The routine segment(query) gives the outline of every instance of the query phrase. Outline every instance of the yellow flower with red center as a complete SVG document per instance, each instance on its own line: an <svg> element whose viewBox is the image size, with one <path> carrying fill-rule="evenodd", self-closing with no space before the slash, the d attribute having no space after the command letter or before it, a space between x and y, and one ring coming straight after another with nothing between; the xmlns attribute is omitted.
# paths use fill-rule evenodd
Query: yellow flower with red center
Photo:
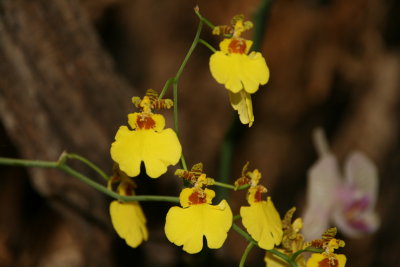
<svg viewBox="0 0 400 267"><path fill-rule="evenodd" d="M120 167L128 176L133 177L139 175L141 162L143 161L148 176L152 178L157 178L166 172L168 166L177 164L181 156L182 149L176 133L171 128L165 129L165 120L163 116L159 114L153 114L151 109L163 107L169 108L172 104L172 101L163 100L159 100L154 96L156 93L150 89L142 100L135 98L132 99L133 103L143 111L139 113L136 112L128 115L128 123L132 131L126 126L121 126L117 132L115 137L115 141L111 147L111 156L114 161L118 163Z"/></svg>
<svg viewBox="0 0 400 267"><path fill-rule="evenodd" d="M282 226L282 222L279 214L269 196L266 201L262 199L262 193L268 192L264 186L258 185L258 183L261 177L261 173L257 170L252 171L246 174L251 178L250 182L251 186L248 191L247 199L250 206L245 206L240 208L240 214L242 218L242 223L254 240L258 242L259 247L266 249L272 249L281 243L283 234Z"/></svg>
<svg viewBox="0 0 400 267"><path fill-rule="evenodd" d="M228 31L233 37L224 39L220 44L220 51L216 51L210 58L210 70L212 75L218 83L225 85L225 88L229 90L230 101L233 108L238 111L240 120L244 124L251 126L254 120L251 97L250 94L254 93L258 90L259 86L267 83L269 78L269 71L264 58L259 52L249 52L253 42L245 39L241 37L242 32L251 28L252 26L251 22L244 22L243 16L235 16L232 21L233 27L221 26L215 27L213 33L220 34Z"/></svg>
<svg viewBox="0 0 400 267"><path fill-rule="evenodd" d="M307 260L306 267L344 267L346 263L347 259L344 254L335 254L334 250L345 246L344 241L334 238L337 232L336 228L330 228L322 235L322 239L314 240L310 242L311 246L321 248L325 251L321 253L313 253L309 259Z"/></svg>
<svg viewBox="0 0 400 267"><path fill-rule="evenodd" d="M137 201L129 202L122 202L115 200L111 202L109 209L112 223L114 228L120 237L124 239L129 246L135 248L148 239L148 232L146 226L146 219L140 205ZM121 177L115 176L109 180L109 188L111 188L111 184L116 180L122 180L117 189L119 194L125 196L134 195L133 189L135 185L126 175L123 174L119 176Z"/></svg>
<svg viewBox="0 0 400 267"><path fill-rule="evenodd" d="M179 246L183 246L183 250L191 254L197 253L201 251L203 247L203 235L207 240L207 246L212 249L216 249L221 248L227 237L227 233L232 225L232 212L226 200L222 200L218 205L212 205L211 202L215 195L215 191L208 189L202 189L209 181L205 174L201 174L197 182L193 188L184 188L180 194L180 203L182 207L171 207L166 216L165 232L169 241Z"/></svg>

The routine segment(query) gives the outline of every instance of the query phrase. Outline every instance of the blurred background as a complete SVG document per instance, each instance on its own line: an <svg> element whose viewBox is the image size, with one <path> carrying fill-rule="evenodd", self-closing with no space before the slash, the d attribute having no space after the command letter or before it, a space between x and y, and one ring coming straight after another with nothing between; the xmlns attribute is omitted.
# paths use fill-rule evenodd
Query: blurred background
<svg viewBox="0 0 400 267"><path fill-rule="evenodd" d="M232 183L238 177L245 162L250 161L250 169L258 168L281 216L292 206L298 206L297 217L304 207L307 170L318 158L312 143L312 130L319 125L325 129L332 149L341 164L351 150L361 150L377 164L380 178L377 211L381 218L381 226L375 234L346 240L346 247L341 251L348 255L348 266L400 266L399 250L400 150L399 138L400 114L400 2L395 0L273 0L268 6L262 23L265 28L261 48L271 72L270 82L253 95L255 122L251 129L240 125L234 134L234 152L229 176ZM134 110L130 98L136 95L142 96L149 87L160 91L167 79L175 75L194 37L198 20L192 9L198 4L202 14L216 25L228 24L234 15L243 14L249 20L261 5L260 1L150 0L0 0L0 156L55 161L63 151L80 154L90 159L111 174L110 145L119 126L126 124L126 115ZM163 231L166 213L171 204L152 202L142 203L148 222L150 240L136 249L126 246L112 228L108 212L109 198L80 182L55 170L19 168L0 166L0 266L205 266L237 266L246 245L245 240L232 230L223 248L217 251L204 250L199 255L189 255L168 242ZM218 179L221 143L236 116L230 107L226 90L212 79L208 67L210 51L200 44L190 59L179 85L179 98L181 141L188 165L203 161L207 175ZM182 182L172 175L174 168L157 181L139 176L137 194L178 195ZM248 266L263 266L264 251L254 248L247 261ZM229 195L234 212L245 203L245 191ZM205 26L201 37L217 47L219 39ZM91 177L97 177L78 163L75 167ZM166 111L165 116L172 127L172 111Z"/></svg>

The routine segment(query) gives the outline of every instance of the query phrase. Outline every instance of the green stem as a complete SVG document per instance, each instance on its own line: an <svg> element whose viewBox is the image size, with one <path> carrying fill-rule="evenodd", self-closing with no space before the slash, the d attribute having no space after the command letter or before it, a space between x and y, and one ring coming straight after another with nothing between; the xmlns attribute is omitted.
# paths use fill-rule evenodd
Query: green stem
<svg viewBox="0 0 400 267"><path fill-rule="evenodd" d="M177 83L179 79L182 74L183 70L185 67L189 59L198 43L200 38L200 34L203 26L203 22L201 20L198 25L197 31L194 39L191 46L184 59L181 65L176 74L174 83Z"/></svg>
<svg viewBox="0 0 400 267"><path fill-rule="evenodd" d="M267 252L271 253L279 257L285 261L292 265L292 262L291 264L289 256L279 251L274 249L269 249L271 250L267 250ZM297 267L297 264L296 265Z"/></svg>
<svg viewBox="0 0 400 267"><path fill-rule="evenodd" d="M179 125L178 118L179 120L178 101L178 84L174 81L176 81L176 78L174 78L173 87L173 98L174 104L173 108L174 112L174 129L176 133L178 136L179 138Z"/></svg>
<svg viewBox="0 0 400 267"><path fill-rule="evenodd" d="M78 179L86 184L103 193L111 197L118 199L120 198L120 195L113 191L108 189L107 187L100 184L92 180L86 176L80 173L68 166L63 164L62 164L58 166L58 169Z"/></svg>
<svg viewBox="0 0 400 267"><path fill-rule="evenodd" d="M142 195L138 196L122 196L113 191L109 189L105 186L94 181L89 178L66 165L66 163L63 159L68 157L68 155L74 155L72 154L65 154L61 156L60 161L55 162L51 161L26 160L20 159L8 158L4 158L0 157L0 165L18 166L25 167L51 168L60 170L76 178L95 189L111 197L121 201L162 201L166 202L179 203L179 197L165 196ZM76 158L76 154L73 158Z"/></svg>
<svg viewBox="0 0 400 267"><path fill-rule="evenodd" d="M182 168L187 171L188 170L186 162L183 154L181 154L181 158L180 159Z"/></svg>
<svg viewBox="0 0 400 267"><path fill-rule="evenodd" d="M234 222L232 225L233 230L234 230L246 239L248 242L253 244L253 246L258 244L249 234L237 225ZM294 261L287 255L274 249L270 249L272 250L266 250L266 251L276 255L277 256L281 258L293 267L297 267L297 265L295 261ZM240 215L238 215L233 218L236 219Z"/></svg>
<svg viewBox="0 0 400 267"><path fill-rule="evenodd" d="M201 31L203 26L203 22L201 21L200 21L198 26L197 31L191 46L188 51L183 61L174 78L171 79L167 81L166 86L163 87L167 87L172 83L173 87L173 91L174 111L174 125L175 131L179 138L179 117L178 112L179 114L178 105L178 84L179 80L188 61L199 41ZM183 169L187 170L187 166L183 155L182 153L181 160L181 164ZM171 80L172 82L167 82L170 81Z"/></svg>
<svg viewBox="0 0 400 267"><path fill-rule="evenodd" d="M49 168L58 168L59 163L57 162L46 161L34 160L27 160L10 158L6 158L0 157L0 165L19 166L26 167L30 167Z"/></svg>
<svg viewBox="0 0 400 267"><path fill-rule="evenodd" d="M218 186L224 188L231 189L237 191L246 189L251 186L249 184L243 185L237 188L233 185L221 182L216 181L215 180L213 185Z"/></svg>
<svg viewBox="0 0 400 267"><path fill-rule="evenodd" d="M298 256L302 253L306 252L321 253L323 252L323 249L314 248L310 247L307 247L307 248L300 250L292 254L292 257L291 255L290 260L294 261L295 262Z"/></svg>
<svg viewBox="0 0 400 267"><path fill-rule="evenodd" d="M197 15L201 22L203 22L209 27L212 29L216 28L214 27L216 26L212 24L214 23L212 23L207 19L202 16L199 11L199 9L197 6L195 9L196 16Z"/></svg>
<svg viewBox="0 0 400 267"><path fill-rule="evenodd" d="M92 169L101 176L104 180L108 181L109 180L109 176L102 170L96 165L84 157L81 156L76 154L65 153L63 156L69 159L74 159L80 161L85 164Z"/></svg>
<svg viewBox="0 0 400 267"><path fill-rule="evenodd" d="M209 49L214 53L217 51L214 47L204 40L203 39L199 39L199 43L203 44L205 46Z"/></svg>
<svg viewBox="0 0 400 267"><path fill-rule="evenodd" d="M233 185L220 182L215 181L213 185L218 186L224 188L235 190L235 186L233 186Z"/></svg>
<svg viewBox="0 0 400 267"><path fill-rule="evenodd" d="M121 200L125 202L138 201L158 201L163 202L180 203L179 198L179 197L168 196L164 196L146 195L137 195L133 196L119 196L119 200Z"/></svg>
<svg viewBox="0 0 400 267"><path fill-rule="evenodd" d="M168 79L165 84L158 98L160 99L163 98L167 90L171 85L174 81L175 77Z"/></svg>
<svg viewBox="0 0 400 267"><path fill-rule="evenodd" d="M249 243L246 248L243 254L239 264L239 267L243 267L248 255L251 250L255 245L253 242L249 242Z"/></svg>
<svg viewBox="0 0 400 267"><path fill-rule="evenodd" d="M237 215L233 216L233 219L231 220L235 221L238 220L242 218L241 215Z"/></svg>
<svg viewBox="0 0 400 267"><path fill-rule="evenodd" d="M249 242L251 242L255 244L256 246L257 244L257 243L247 232L242 229L237 225L234 222L232 225L233 230L234 230L242 236Z"/></svg>

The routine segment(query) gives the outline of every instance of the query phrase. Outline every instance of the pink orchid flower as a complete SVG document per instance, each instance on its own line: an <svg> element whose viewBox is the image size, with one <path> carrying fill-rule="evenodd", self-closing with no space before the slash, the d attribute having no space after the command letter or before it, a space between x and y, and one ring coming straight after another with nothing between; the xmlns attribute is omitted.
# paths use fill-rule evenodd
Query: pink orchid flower
<svg viewBox="0 0 400 267"><path fill-rule="evenodd" d="M370 159L360 152L354 152L349 156L344 165L344 173L341 173L335 156L329 152L323 154L319 159L310 169L308 175L307 202L306 208L303 215L304 223L303 234L307 240L312 240L320 237L331 225L337 227L340 232L347 236L352 238L361 236L365 234L374 232L379 227L379 218L375 211L378 191L378 179L376 167Z"/></svg>

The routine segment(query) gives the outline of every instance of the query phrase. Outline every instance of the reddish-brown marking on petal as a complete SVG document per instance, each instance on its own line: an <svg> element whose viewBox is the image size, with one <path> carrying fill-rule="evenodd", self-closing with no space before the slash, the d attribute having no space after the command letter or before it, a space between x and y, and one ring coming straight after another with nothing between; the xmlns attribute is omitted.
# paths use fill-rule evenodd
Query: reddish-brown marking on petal
<svg viewBox="0 0 400 267"><path fill-rule="evenodd" d="M257 186L257 189L254 195L254 202L261 202L262 200L262 193L263 193L267 192L263 189L266 189L262 186Z"/></svg>
<svg viewBox="0 0 400 267"><path fill-rule="evenodd" d="M262 196L260 191L257 190L254 197L254 202L260 202L261 200L261 196Z"/></svg>
<svg viewBox="0 0 400 267"><path fill-rule="evenodd" d="M232 39L228 47L228 49L229 53L244 54L245 54L246 50L246 44L245 40L241 39Z"/></svg>
<svg viewBox="0 0 400 267"><path fill-rule="evenodd" d="M198 191L194 191L189 197L189 201L191 205L201 204L206 203L206 198L205 194L202 194L202 193Z"/></svg>
<svg viewBox="0 0 400 267"><path fill-rule="evenodd" d="M125 194L126 196L130 196L133 195L133 185L131 184L126 184L124 190L125 190Z"/></svg>
<svg viewBox="0 0 400 267"><path fill-rule="evenodd" d="M339 265L338 260L334 258L324 258L324 259L319 262L318 261L318 266L321 267L338 267Z"/></svg>
<svg viewBox="0 0 400 267"><path fill-rule="evenodd" d="M323 248L324 244L324 240L320 239L315 240L311 241L311 246L318 248Z"/></svg>
<svg viewBox="0 0 400 267"><path fill-rule="evenodd" d="M151 117L150 115L140 114L137 116L137 120L136 123L139 129L143 129L147 130L152 129L154 128L156 123L155 122Z"/></svg>

